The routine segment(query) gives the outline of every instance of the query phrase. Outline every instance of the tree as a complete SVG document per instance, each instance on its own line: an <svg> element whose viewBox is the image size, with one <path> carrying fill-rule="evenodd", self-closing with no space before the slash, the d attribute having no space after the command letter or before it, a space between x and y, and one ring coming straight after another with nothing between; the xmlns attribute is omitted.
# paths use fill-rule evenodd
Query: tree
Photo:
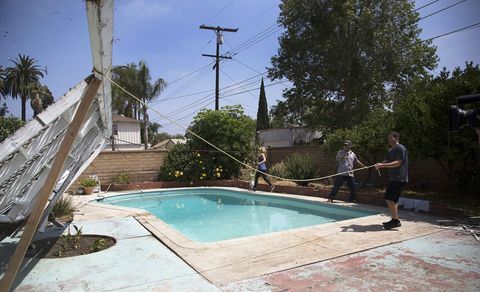
<svg viewBox="0 0 480 292"><path fill-rule="evenodd" d="M4 70L2 66L0 66L0 97L4 97L5 99L5 91L4 84L5 74Z"/></svg>
<svg viewBox="0 0 480 292"><path fill-rule="evenodd" d="M135 96L141 100L144 103L141 107L139 102L127 94L122 90L118 88L114 89L113 94L113 107L116 112L138 119L139 118L140 108L143 115L143 133L145 149L148 149L148 118L147 109L148 103L155 99L166 87L167 85L166 81L160 78L153 83L151 83L151 78L149 69L145 61L141 60L137 65L133 63L127 64L127 66L117 66L112 70L114 81Z"/></svg>
<svg viewBox="0 0 480 292"><path fill-rule="evenodd" d="M15 65L12 67L7 67L5 70L5 93L9 95L13 98L20 96L22 104L22 120L26 122L26 101L28 96L30 96L30 91L35 84L39 82L39 78L44 76L43 74L44 70L39 67L36 60L26 55L20 55L14 60L9 60Z"/></svg>
<svg viewBox="0 0 480 292"><path fill-rule="evenodd" d="M270 128L269 127L269 122L268 109L265 91L263 78L262 77L261 83L259 99L259 102L257 114L256 131L257 131Z"/></svg>
<svg viewBox="0 0 480 292"><path fill-rule="evenodd" d="M435 49L430 43L419 39L420 29L416 26L420 16L412 10L414 2L406 0L381 0L377 1L359 0L338 1L334 0L283 0L280 6L281 12L278 21L286 30L279 39L280 47L277 55L272 58L272 66L269 70L269 78L274 79L288 78L293 84L293 88L284 91L284 98L273 111L271 115L287 114L290 121L297 121L312 128L322 128L328 130L349 127L358 123L373 109L389 106L392 101L390 92L401 89L415 78L429 75L427 71L436 67Z"/></svg>
<svg viewBox="0 0 480 292"><path fill-rule="evenodd" d="M451 105L456 104L456 97L480 92L480 67L471 63L467 63L464 69L457 67L451 73L444 68L438 77L417 83L408 93L406 98L395 108L395 115L403 141L407 145L412 158L432 159L438 163L445 173L456 185L458 189L465 194L477 195L474 184L480 180L480 155L477 135L474 128L463 128L456 132L449 132L447 108ZM474 105L463 105L465 109L478 107L478 103Z"/></svg>
<svg viewBox="0 0 480 292"><path fill-rule="evenodd" d="M224 106L219 111L209 110L203 110L196 115L190 127L190 130L221 149L225 151L237 159L243 162L248 160L255 147L255 122L249 117L245 115L241 106ZM224 154L215 149L197 137L189 133L186 135L188 147L202 155L207 178L226 178L237 177L240 175L241 165ZM215 170L221 166L222 171L220 177Z"/></svg>

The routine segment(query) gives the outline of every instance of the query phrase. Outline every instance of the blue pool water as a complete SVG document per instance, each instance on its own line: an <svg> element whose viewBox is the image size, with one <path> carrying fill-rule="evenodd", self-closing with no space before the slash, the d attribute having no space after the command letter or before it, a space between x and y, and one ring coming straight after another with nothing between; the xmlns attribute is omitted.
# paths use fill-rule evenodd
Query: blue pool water
<svg viewBox="0 0 480 292"><path fill-rule="evenodd" d="M372 215L377 213L362 210L310 201L281 197L260 195L256 193L249 193L223 189L201 188L137 193L106 198L99 202L115 205L145 209L182 233L192 241L209 242L236 238L292 229L320 224Z"/></svg>

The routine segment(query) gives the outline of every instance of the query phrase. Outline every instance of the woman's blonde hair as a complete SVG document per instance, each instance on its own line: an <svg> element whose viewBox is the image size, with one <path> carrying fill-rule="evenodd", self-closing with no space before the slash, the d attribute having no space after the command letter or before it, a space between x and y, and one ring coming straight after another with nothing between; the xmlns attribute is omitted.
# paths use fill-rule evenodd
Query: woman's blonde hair
<svg viewBox="0 0 480 292"><path fill-rule="evenodd" d="M267 151L265 147L260 147L259 150L261 153L266 153Z"/></svg>

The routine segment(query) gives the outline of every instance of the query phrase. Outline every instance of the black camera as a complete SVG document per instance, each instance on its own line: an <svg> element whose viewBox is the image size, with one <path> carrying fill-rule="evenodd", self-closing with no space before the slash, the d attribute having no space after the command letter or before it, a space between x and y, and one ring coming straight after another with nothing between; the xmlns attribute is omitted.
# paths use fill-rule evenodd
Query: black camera
<svg viewBox="0 0 480 292"><path fill-rule="evenodd" d="M457 97L457 105L451 105L449 109L449 131L456 131L462 127L478 127L480 124L480 109L475 109L465 110L461 109L458 105L469 104L480 102L480 94L471 94Z"/></svg>

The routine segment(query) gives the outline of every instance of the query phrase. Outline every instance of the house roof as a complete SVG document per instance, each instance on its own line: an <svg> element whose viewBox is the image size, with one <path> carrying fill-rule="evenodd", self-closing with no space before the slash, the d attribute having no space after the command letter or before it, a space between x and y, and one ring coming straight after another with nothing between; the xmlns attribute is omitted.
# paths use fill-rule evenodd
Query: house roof
<svg viewBox="0 0 480 292"><path fill-rule="evenodd" d="M186 143L186 139L167 139L163 141L158 143L151 147L156 149L161 148L168 144L170 142L174 143L175 145L178 144L184 144Z"/></svg>
<svg viewBox="0 0 480 292"><path fill-rule="evenodd" d="M113 122L126 122L141 123L141 122L137 120L132 118L126 117L123 115L119 115L115 114L111 116L113 117L112 118Z"/></svg>

